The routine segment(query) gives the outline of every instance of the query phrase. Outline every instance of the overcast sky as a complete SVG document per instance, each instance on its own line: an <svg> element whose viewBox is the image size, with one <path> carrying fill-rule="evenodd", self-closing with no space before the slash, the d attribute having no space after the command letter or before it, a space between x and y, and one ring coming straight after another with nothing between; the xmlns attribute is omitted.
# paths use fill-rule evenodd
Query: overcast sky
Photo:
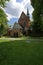
<svg viewBox="0 0 43 65"><path fill-rule="evenodd" d="M26 15L27 11L27 7L28 7L30 15L30 18L33 11L33 8L32 8L30 0L11 0L6 4L6 8L4 8L7 15L8 15L8 19L10 20L12 18L19 18L21 13L23 12L21 11L24 11Z"/></svg>

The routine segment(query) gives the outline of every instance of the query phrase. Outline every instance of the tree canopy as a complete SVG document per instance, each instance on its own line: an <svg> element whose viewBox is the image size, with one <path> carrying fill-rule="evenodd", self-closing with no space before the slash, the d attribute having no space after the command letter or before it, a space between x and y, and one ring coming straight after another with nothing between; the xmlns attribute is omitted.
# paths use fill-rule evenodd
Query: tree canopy
<svg viewBox="0 0 43 65"><path fill-rule="evenodd" d="M7 16L3 10L1 8L0 11L0 35L4 34L6 31L8 27L7 21L8 22Z"/></svg>
<svg viewBox="0 0 43 65"><path fill-rule="evenodd" d="M33 24L33 28L35 32L39 32L38 33L43 31L43 0L31 0L31 3L34 9L33 13L33 17L34 21Z"/></svg>
<svg viewBox="0 0 43 65"><path fill-rule="evenodd" d="M8 0L0 0L0 5L1 7L5 7L6 3L6 1L10 1Z"/></svg>
<svg viewBox="0 0 43 65"><path fill-rule="evenodd" d="M8 22L7 16L1 7L5 7L6 3L6 1L10 1L8 0L0 0L0 35L3 35L6 31L8 27L7 21Z"/></svg>
<svg viewBox="0 0 43 65"><path fill-rule="evenodd" d="M1 8L0 10L0 24L4 22L5 23L9 21L6 19L7 15L5 13Z"/></svg>

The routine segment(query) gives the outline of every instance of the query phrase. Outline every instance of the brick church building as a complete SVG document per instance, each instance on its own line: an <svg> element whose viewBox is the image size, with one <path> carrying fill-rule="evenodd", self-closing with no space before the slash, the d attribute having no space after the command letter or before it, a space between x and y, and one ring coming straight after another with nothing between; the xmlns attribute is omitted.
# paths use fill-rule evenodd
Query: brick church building
<svg viewBox="0 0 43 65"><path fill-rule="evenodd" d="M30 20L28 10L27 11L27 16L23 11L18 21L19 25L22 26L24 34L28 35L28 31L30 27Z"/></svg>
<svg viewBox="0 0 43 65"><path fill-rule="evenodd" d="M19 35L24 34L28 35L28 31L30 27L30 21L28 9L27 10L27 15L23 12L22 12L20 17L18 21L18 23L14 23L14 27L13 25L12 29L10 29L7 31L7 35L10 36L16 37L17 36L21 36Z"/></svg>

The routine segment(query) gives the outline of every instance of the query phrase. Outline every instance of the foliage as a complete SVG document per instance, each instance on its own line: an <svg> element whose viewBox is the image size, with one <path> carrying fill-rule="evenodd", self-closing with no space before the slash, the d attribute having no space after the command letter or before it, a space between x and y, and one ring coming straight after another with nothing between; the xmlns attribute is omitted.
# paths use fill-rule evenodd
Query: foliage
<svg viewBox="0 0 43 65"><path fill-rule="evenodd" d="M4 22L5 23L7 23L5 22L9 20L6 19L7 16L3 10L1 8L0 11L0 24Z"/></svg>
<svg viewBox="0 0 43 65"><path fill-rule="evenodd" d="M43 0L31 0L31 3L34 9L33 14L34 23L33 24L33 29L35 33L39 33L43 32L43 19L42 21L43 17Z"/></svg>
<svg viewBox="0 0 43 65"><path fill-rule="evenodd" d="M5 33L5 32L8 27L7 21L8 23L7 17L5 13L1 8L0 10L0 35L4 35L2 34Z"/></svg>
<svg viewBox="0 0 43 65"><path fill-rule="evenodd" d="M0 5L1 7L5 7L6 1L10 1L8 0L0 0Z"/></svg>
<svg viewBox="0 0 43 65"><path fill-rule="evenodd" d="M3 33L7 32L5 31L7 28L8 27L7 22L8 22L7 17L5 13L1 7L5 7L7 1L10 1L8 0L0 0L0 35L3 35Z"/></svg>

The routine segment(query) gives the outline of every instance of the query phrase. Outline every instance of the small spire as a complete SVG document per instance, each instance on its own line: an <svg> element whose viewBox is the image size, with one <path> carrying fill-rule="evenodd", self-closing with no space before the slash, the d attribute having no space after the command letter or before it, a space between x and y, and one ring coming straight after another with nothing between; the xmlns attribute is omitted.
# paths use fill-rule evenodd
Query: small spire
<svg viewBox="0 0 43 65"><path fill-rule="evenodd" d="M27 7L27 15L30 19L29 15L29 11Z"/></svg>

